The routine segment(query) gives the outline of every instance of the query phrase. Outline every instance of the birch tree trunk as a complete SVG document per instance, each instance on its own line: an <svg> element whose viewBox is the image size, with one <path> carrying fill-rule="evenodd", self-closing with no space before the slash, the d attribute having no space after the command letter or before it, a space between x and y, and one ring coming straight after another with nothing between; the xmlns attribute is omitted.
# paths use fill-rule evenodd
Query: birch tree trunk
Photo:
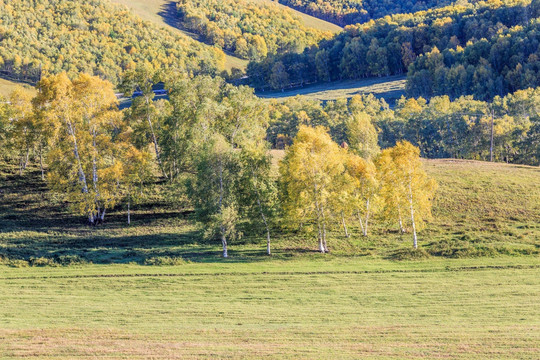
<svg viewBox="0 0 540 360"><path fill-rule="evenodd" d="M370 199L367 199L366 206L366 211L365 226L363 229L363 235L367 237L368 235L368 230L370 211Z"/></svg>
<svg viewBox="0 0 540 360"><path fill-rule="evenodd" d="M319 241L319 251L324 254L325 252L324 244L323 243L322 232L319 228L319 235L318 233Z"/></svg>
<svg viewBox="0 0 540 360"><path fill-rule="evenodd" d="M77 161L78 165L78 171L79 181L82 186L82 190L83 194L88 194L88 187L87 183L86 176L82 167L82 163L80 157L78 149L77 141L74 128L70 121L66 118L65 120L68 127L68 132L71 136L73 141L73 147L74 155ZM96 219L94 215L91 211L88 211L89 221L90 224L95 224Z"/></svg>
<svg viewBox="0 0 540 360"><path fill-rule="evenodd" d="M317 220L318 236L318 240L319 250L321 253L325 253L325 249L324 249L322 232L320 218L319 219L319 215L317 212Z"/></svg>
<svg viewBox="0 0 540 360"><path fill-rule="evenodd" d="M348 238L350 237L350 233L349 235L347 227L345 220L344 214L342 210L341 215L342 224L346 238Z"/></svg>
<svg viewBox="0 0 540 360"><path fill-rule="evenodd" d="M313 183L314 189L315 203L317 218L318 235L319 245L319 250L321 253L325 253L325 249L323 241L323 234L321 226L322 224L321 207L320 207L317 195L318 188L316 182Z"/></svg>
<svg viewBox="0 0 540 360"><path fill-rule="evenodd" d="M130 204L131 200L129 196L128 198L127 211L127 222L129 226L131 222L130 219Z"/></svg>
<svg viewBox="0 0 540 360"><path fill-rule="evenodd" d="M223 249L223 256L224 258L228 258L227 242L225 234L225 230L223 226L221 226L221 238Z"/></svg>
<svg viewBox="0 0 540 360"><path fill-rule="evenodd" d="M327 245L326 238L326 224L323 220L323 240L324 252L327 253L329 252Z"/></svg>
<svg viewBox="0 0 540 360"><path fill-rule="evenodd" d="M43 157L43 150L41 142L40 144L40 164L41 176L41 180L44 181L45 179L44 174Z"/></svg>
<svg viewBox="0 0 540 360"><path fill-rule="evenodd" d="M222 214L223 206L224 190L223 177L223 161L221 157L220 156L219 163L219 182L220 186L219 199L219 210L220 214ZM228 257L226 234L225 230L226 230L224 225L223 224L223 219L222 221L221 219L222 223L220 226L221 234L221 238L223 249L223 257L226 258Z"/></svg>
<svg viewBox="0 0 540 360"><path fill-rule="evenodd" d="M366 233L363 222L362 215L359 209L357 210L358 218L363 235L364 234Z"/></svg>
<svg viewBox="0 0 540 360"><path fill-rule="evenodd" d="M258 191L256 191L257 195L257 201L262 219L265 225L267 236L267 255L271 255L271 248L270 243L271 245L271 239L269 227L266 217L263 210Z"/></svg>
<svg viewBox="0 0 540 360"><path fill-rule="evenodd" d="M94 197L97 209L97 216L103 221L100 214L99 200L99 196L98 181L99 181L97 169L97 162L96 157L97 153L96 140L96 131L95 127L92 131L93 140L92 141L93 148L92 163L92 179L95 195L94 193Z"/></svg>
<svg viewBox="0 0 540 360"><path fill-rule="evenodd" d="M415 223L414 212L413 200L412 187L411 180L409 180L409 193L410 213L412 226L413 234L413 243L414 249L417 249L418 245L417 240L417 236Z"/></svg>
<svg viewBox="0 0 540 360"><path fill-rule="evenodd" d="M25 156L24 167L23 169L25 170L27 167L29 162L30 150L28 146L27 147L26 154Z"/></svg>
<svg viewBox="0 0 540 360"><path fill-rule="evenodd" d="M405 232L405 228L404 230L403 223L401 214L401 210L399 204L398 205L398 216L400 231L401 234L404 234Z"/></svg>
<svg viewBox="0 0 540 360"><path fill-rule="evenodd" d="M324 251L326 254L328 251L328 249L326 239L326 219L324 213L324 206L321 204L320 210L321 208L322 227L322 239Z"/></svg>

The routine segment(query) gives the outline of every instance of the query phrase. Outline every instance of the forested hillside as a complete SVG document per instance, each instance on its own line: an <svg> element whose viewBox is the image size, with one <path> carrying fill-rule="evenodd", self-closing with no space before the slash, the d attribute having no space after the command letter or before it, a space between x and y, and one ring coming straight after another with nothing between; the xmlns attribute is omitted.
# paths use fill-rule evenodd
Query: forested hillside
<svg viewBox="0 0 540 360"><path fill-rule="evenodd" d="M525 26L518 25L508 29L500 29L496 35L473 42L468 42L465 47L446 48L441 52L436 46L429 52L418 57L411 65L408 72L407 95L416 97L421 96L428 98L432 96L447 94L453 97L464 95L473 95L479 99L490 99L497 95L503 95L521 89L540 86L539 62L540 24L537 19Z"/></svg>
<svg viewBox="0 0 540 360"><path fill-rule="evenodd" d="M469 94L477 95L481 100L531 86L536 86L538 50L534 31L538 14L538 2L508 0L504 2L489 2L474 4L454 5L442 8L410 14L402 14L348 27L333 38L307 50L302 54L288 54L267 58L260 62L251 62L248 68L251 84L258 88L272 87L277 89L317 82L368 77L380 77L405 73L409 68L413 70L411 76L410 95L425 95L440 94L446 85L432 84L435 70L443 64L448 67L463 65L467 70L466 80L452 84L450 95L454 97ZM490 89L476 88L474 82L490 77L494 86ZM516 80L514 74L520 61L525 71L529 71L526 78ZM434 65L421 55L431 52L443 54ZM430 79L424 71L420 78L414 74L430 68ZM483 79L481 73L488 73ZM490 41L497 45L491 46Z"/></svg>
<svg viewBox="0 0 540 360"><path fill-rule="evenodd" d="M162 29L131 14L125 7L114 5L105 0L74 1L34 0L0 0L0 70L3 76L35 82L39 79L40 71L54 73L65 71L71 76L84 72L94 74L116 83L124 70L134 67L137 62L152 62L159 68L168 68L173 67L196 73L212 73L223 67L224 55L221 50L209 47L184 36Z"/></svg>
<svg viewBox="0 0 540 360"><path fill-rule="evenodd" d="M449 4L450 0L405 1L377 0L279 0L279 2L309 14L343 26L350 24L361 23L393 14L415 12Z"/></svg>
<svg viewBox="0 0 540 360"><path fill-rule="evenodd" d="M291 11L274 3L249 0L197 0L180 0L177 5L179 17L183 26L187 29L201 34L205 41L232 52L237 56L246 59L258 60L265 57L269 54L280 54L292 52L302 52L306 46L314 45L324 38L330 37L331 33L308 27L304 23L301 18Z"/></svg>

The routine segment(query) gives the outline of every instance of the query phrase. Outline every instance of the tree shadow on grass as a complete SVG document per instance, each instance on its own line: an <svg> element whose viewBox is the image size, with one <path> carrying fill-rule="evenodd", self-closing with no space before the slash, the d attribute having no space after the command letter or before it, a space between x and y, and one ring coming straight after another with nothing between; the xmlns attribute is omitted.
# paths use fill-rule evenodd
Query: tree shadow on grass
<svg viewBox="0 0 540 360"><path fill-rule="evenodd" d="M45 259L39 264L47 264L49 259L52 265L68 257L70 262L106 264L115 263L163 263L158 258L162 258L168 261L178 259L194 261L220 261L220 242L204 239L196 229L190 209L177 209L161 199L155 199L133 206L132 224L128 227L125 209L121 205L107 214L105 223L94 227L87 225L85 217L73 215L68 209L66 203L54 199L48 192L47 185L41 180L39 171L31 168L22 176L16 173L16 168L7 166L1 168L0 179L0 263L14 260L31 262L37 259ZM245 263L246 259L243 255L237 259Z"/></svg>
<svg viewBox="0 0 540 360"><path fill-rule="evenodd" d="M177 8L176 6L177 2L175 1L166 1L160 8L158 14L163 20L166 24L179 30L180 30L195 40L202 41L201 37L199 35L188 30L183 27L180 21Z"/></svg>

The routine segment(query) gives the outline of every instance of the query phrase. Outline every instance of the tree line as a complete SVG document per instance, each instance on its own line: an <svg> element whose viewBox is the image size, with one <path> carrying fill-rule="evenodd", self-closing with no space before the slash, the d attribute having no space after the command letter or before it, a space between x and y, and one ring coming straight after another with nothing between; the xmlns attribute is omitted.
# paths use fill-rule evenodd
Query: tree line
<svg viewBox="0 0 540 360"><path fill-rule="evenodd" d="M389 16L362 24L347 26L344 31L307 49L301 54L286 54L268 57L258 62L250 62L247 71L251 85L262 90L270 88L279 89L295 86L302 86L310 83L404 74L411 70L408 82L408 96L439 95L446 86L451 86L453 97L471 94L485 100L491 97L535 85L537 78L537 51L535 29L540 7L538 0L506 0L454 5L415 13ZM441 81L440 66L449 68L453 66L452 73L464 77L465 81L448 77L448 81ZM490 76L494 77L491 88L475 88L476 84L485 80ZM516 66L521 63L523 72L528 71L524 79L519 78ZM508 81L499 86L497 79L499 75ZM455 68L461 64L465 70L464 76ZM493 48L486 39L492 39ZM528 45L522 48L521 41ZM429 69L429 78L424 69ZM421 56L430 53L434 56Z"/></svg>
<svg viewBox="0 0 540 360"><path fill-rule="evenodd" d="M290 145L301 125L320 126L327 127L332 138L339 143L354 144L361 135L363 142L385 148L394 146L397 142L405 140L418 147L423 157L430 158L449 158L507 162L540 166L540 88L529 88L501 97L497 96L490 102L476 100L471 96L463 96L453 100L447 95L434 97L428 101L422 98L401 98L392 110L383 99L378 99L371 95L365 95L323 103L298 96L281 102L273 102L270 107L270 124L267 134L267 138L274 148L283 148Z"/></svg>
<svg viewBox="0 0 540 360"><path fill-rule="evenodd" d="M229 244L247 231L266 234L267 253L271 254L271 238L285 231L300 231L316 238L320 252L328 252L327 232L342 229L344 236L350 236L348 225L358 223L366 237L373 221L394 226L396 230L413 234L413 247L417 247L417 232L431 216L431 205L436 185L423 171L418 148L407 142L399 142L393 147L380 151L376 141L376 133L366 134L359 129L350 145L335 143L325 126L300 126L276 173L266 137L270 119L269 107L247 87L235 87L218 78L206 76L189 77L176 74L164 75L150 67L140 66L123 76L122 87L127 91L136 89L144 94L135 98L132 107L123 112L119 110L112 83L84 73L71 79L64 73L46 77L39 82L37 95L33 97L22 88L13 92L7 101L0 101L0 144L5 161L18 161L22 175L29 163L36 159L50 190L64 197L73 213L87 217L89 224L97 225L105 221L107 210L123 208L127 212L127 223L131 221L130 209L158 177L166 180L169 186L187 196L205 236L221 241L223 248L223 256L227 257ZM170 99L153 102L152 82L166 80Z"/></svg>
<svg viewBox="0 0 540 360"><path fill-rule="evenodd" d="M470 42L464 47L458 46L441 52L435 47L429 52L419 56L409 67L407 83L407 95L415 97L421 96L426 97L445 94L455 97L463 95L473 95L478 99L491 99L495 96L500 96L521 89L540 86L539 62L540 25L536 19L526 26L516 26L506 30L502 30L495 36L475 42Z"/></svg>
<svg viewBox="0 0 540 360"><path fill-rule="evenodd" d="M206 42L231 52L242 59L260 60L270 54L281 54L291 52L302 52L305 47L315 44L324 38L329 38L331 34L305 25L302 19L291 11L272 2L254 2L250 0L200 0L196 1L186 0L178 0L177 5L178 13L182 26L201 35Z"/></svg>
<svg viewBox="0 0 540 360"><path fill-rule="evenodd" d="M56 74L65 71L71 78L82 72L99 76L117 85L124 70L135 68L136 63L148 61L161 68L177 68L194 73L214 73L224 68L225 54L219 49L202 44L187 37L158 27L131 14L128 9L103 0L78 1L28 0L2 0L0 4L0 72L3 77L36 83L44 73Z"/></svg>
<svg viewBox="0 0 540 360"><path fill-rule="evenodd" d="M337 24L342 26L366 22L372 19L376 19L393 14L416 12L450 4L450 0L436 0L399 2L387 0L382 1L368 0L279 0L279 2L286 5L311 15Z"/></svg>

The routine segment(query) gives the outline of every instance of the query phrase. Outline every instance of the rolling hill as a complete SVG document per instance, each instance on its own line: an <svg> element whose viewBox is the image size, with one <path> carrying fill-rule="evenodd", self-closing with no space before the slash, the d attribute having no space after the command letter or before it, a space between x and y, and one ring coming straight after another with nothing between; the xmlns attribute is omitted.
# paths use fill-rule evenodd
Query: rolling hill
<svg viewBox="0 0 540 360"><path fill-rule="evenodd" d="M64 204L46 192L46 185L40 180L38 168L21 177L16 166L1 165L0 181L0 263L8 264L41 262L50 265L66 260L98 263L144 263L160 257L179 258L196 262L214 261L220 254L219 242L201 236L191 215L191 209L162 197L164 188L157 186L155 192L132 210L132 226L125 225L125 208L118 207L109 213L108 220L103 226L91 228L84 225L84 220L70 214ZM434 217L426 229L420 233L420 247L433 257L467 257L539 254L540 250L540 184L540 170L536 167L458 160L425 160L427 173L438 181L439 187L433 211ZM352 237L348 239L342 236L340 227L332 230L329 243L333 256L365 256L373 258L401 258L411 247L410 235L402 235L397 231L390 231L375 219L372 234L368 239L362 237L359 228L351 224ZM311 254L317 248L314 239L302 235L274 232L273 237L273 252L275 260ZM252 234L239 241L231 244L231 257L253 261L265 259L263 236ZM283 151L273 150L275 165L283 157Z"/></svg>
<svg viewBox="0 0 540 360"><path fill-rule="evenodd" d="M144 20L151 21L160 26L166 27L170 29L191 37L195 40L201 41L200 35L186 30L179 25L178 18L176 11L176 1L166 0L110 0L116 3L125 5ZM317 18L289 8L283 5L278 5L288 11L292 11L295 15L301 18L306 27L311 27L321 31L330 31L336 33L343 29L336 25ZM237 57L230 53L226 53L226 69L236 68L243 69L247 66L248 61ZM263 4L270 2L272 0L254 0Z"/></svg>
<svg viewBox="0 0 540 360"><path fill-rule="evenodd" d="M218 49L204 45L178 32L173 32L141 19L123 7L103 0L59 2L51 0L43 0L36 6L35 2L30 0L19 0L0 3L0 71L10 78L16 78L35 83L43 73L58 73L64 71L70 76L83 72L99 76L117 84L123 70L135 67L138 62L149 62L162 69L174 67L186 71L208 73L223 70L226 55Z"/></svg>

